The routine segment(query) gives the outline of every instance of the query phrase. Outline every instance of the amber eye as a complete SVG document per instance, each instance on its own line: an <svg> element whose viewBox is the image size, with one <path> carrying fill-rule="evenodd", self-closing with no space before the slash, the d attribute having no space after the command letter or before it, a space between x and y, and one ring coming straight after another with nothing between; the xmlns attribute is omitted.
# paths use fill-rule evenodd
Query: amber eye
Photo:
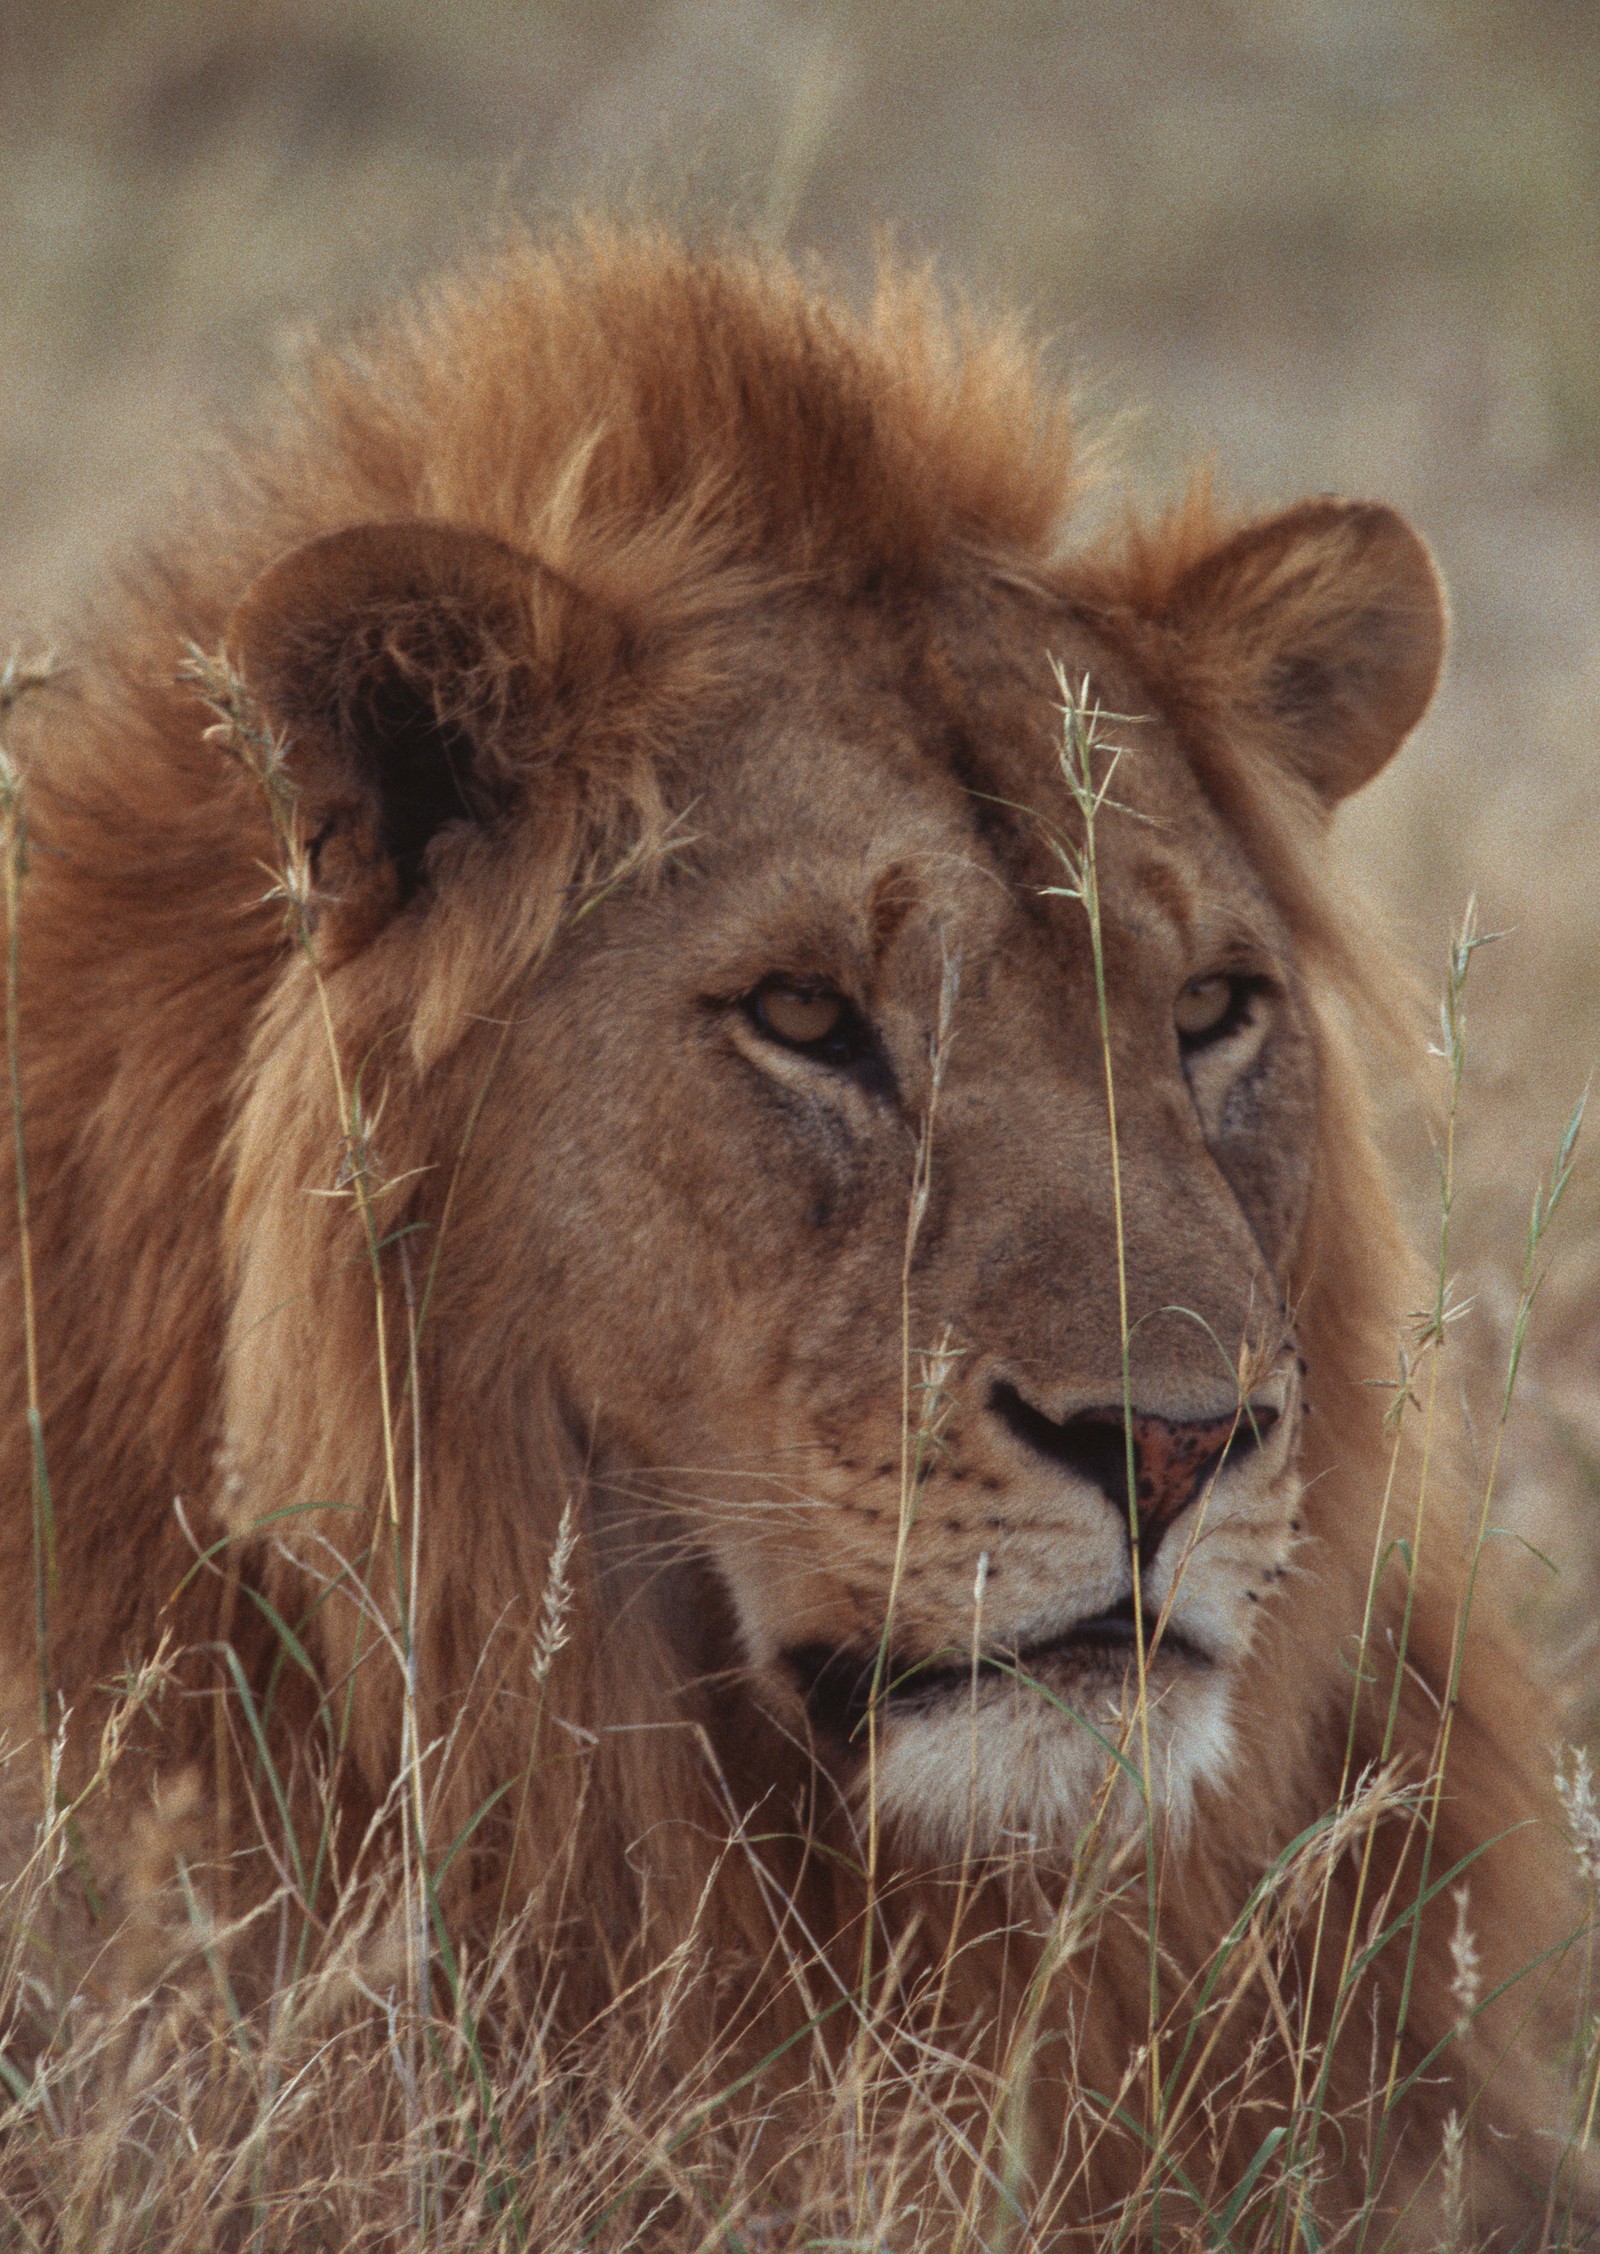
<svg viewBox="0 0 1600 2254"><path fill-rule="evenodd" d="M760 987L747 1004L756 1026L770 1037L792 1048L830 1054L845 1044L857 1024L856 1013L846 999L832 988L774 980Z"/></svg>
<svg viewBox="0 0 1600 2254"><path fill-rule="evenodd" d="M1202 1041L1219 1033L1236 1010L1240 999L1241 982L1221 975L1193 980L1180 991L1174 1003L1174 1022L1181 1041L1188 1042Z"/></svg>

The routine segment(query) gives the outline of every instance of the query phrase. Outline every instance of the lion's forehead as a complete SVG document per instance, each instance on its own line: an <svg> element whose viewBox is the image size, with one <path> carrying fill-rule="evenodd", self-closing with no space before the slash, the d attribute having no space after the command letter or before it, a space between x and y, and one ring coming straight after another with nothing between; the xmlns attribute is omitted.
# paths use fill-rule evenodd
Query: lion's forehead
<svg viewBox="0 0 1600 2254"><path fill-rule="evenodd" d="M1018 910L1076 958L1085 924L1076 873L1084 822L1063 764L1063 723L1047 625L1007 620L1008 662L988 664L982 698L962 694L962 682L946 667L936 696L907 668L898 680L881 649L869 656L828 639L799 649L754 689L744 726L720 743L696 783L695 827L708 836L707 867L739 892L758 920L876 917L876 935L935 925L944 944L961 946L972 982L987 951L1014 956ZM1249 858L1200 787L1175 733L1109 668L1102 771L1116 763L1095 827L1103 918L1146 953L1185 956L1244 928L1270 946L1283 934ZM1078 649L1080 686L1099 651Z"/></svg>

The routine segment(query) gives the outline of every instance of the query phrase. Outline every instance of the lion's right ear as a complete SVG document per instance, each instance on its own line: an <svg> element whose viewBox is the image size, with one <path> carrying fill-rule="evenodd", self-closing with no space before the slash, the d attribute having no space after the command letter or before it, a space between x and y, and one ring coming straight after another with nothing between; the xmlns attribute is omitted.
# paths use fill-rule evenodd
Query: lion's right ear
<svg viewBox="0 0 1600 2254"><path fill-rule="evenodd" d="M1368 782L1392 757L1428 706L1442 667L1446 630L1444 592L1427 546L1403 517L1386 505L1325 500L1309 501L1241 529L1184 570L1162 605L1163 623L1176 630L1210 683L1212 700L1223 713L1233 712L1330 806Z"/></svg>
<svg viewBox="0 0 1600 2254"><path fill-rule="evenodd" d="M550 642L548 574L494 536L426 522L358 525L312 540L276 561L252 584L227 625L224 647L268 722L285 735L303 834L313 850L316 889L337 929L336 951L348 954L427 885L430 846L452 824L492 825L507 812L525 775L553 686L539 646Z"/></svg>

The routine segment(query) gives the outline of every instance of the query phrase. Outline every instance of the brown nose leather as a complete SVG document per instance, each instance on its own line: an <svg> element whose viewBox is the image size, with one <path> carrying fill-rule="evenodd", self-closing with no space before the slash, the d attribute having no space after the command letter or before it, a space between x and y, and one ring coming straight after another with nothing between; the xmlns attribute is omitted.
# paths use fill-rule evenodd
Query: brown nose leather
<svg viewBox="0 0 1600 2254"><path fill-rule="evenodd" d="M1132 1421L1136 1485L1135 1508L1142 1554L1152 1551L1168 1524L1196 1498L1232 1441L1234 1454L1253 1445L1255 1440L1248 1417L1242 1415L1204 1423L1176 1423L1159 1417L1135 1415ZM1264 1429L1267 1420L1257 1411L1257 1428Z"/></svg>

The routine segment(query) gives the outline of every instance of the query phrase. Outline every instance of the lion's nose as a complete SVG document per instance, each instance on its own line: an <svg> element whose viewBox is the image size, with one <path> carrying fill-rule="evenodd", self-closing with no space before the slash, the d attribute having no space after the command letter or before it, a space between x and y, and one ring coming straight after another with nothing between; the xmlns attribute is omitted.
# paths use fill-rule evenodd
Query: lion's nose
<svg viewBox="0 0 1600 2254"><path fill-rule="evenodd" d="M1032 1405L1008 1382L994 1386L990 1405L1013 1434L1035 1450L1097 1485L1125 1520L1128 1512L1128 1471L1130 1427L1135 1488L1134 1513L1142 1561L1152 1558L1167 1527L1200 1493L1225 1463L1233 1467L1260 1447L1279 1420L1279 1408L1267 1402L1249 1403L1225 1417L1200 1421L1181 1421L1135 1411L1126 1421L1120 1409L1095 1409L1056 1421Z"/></svg>

